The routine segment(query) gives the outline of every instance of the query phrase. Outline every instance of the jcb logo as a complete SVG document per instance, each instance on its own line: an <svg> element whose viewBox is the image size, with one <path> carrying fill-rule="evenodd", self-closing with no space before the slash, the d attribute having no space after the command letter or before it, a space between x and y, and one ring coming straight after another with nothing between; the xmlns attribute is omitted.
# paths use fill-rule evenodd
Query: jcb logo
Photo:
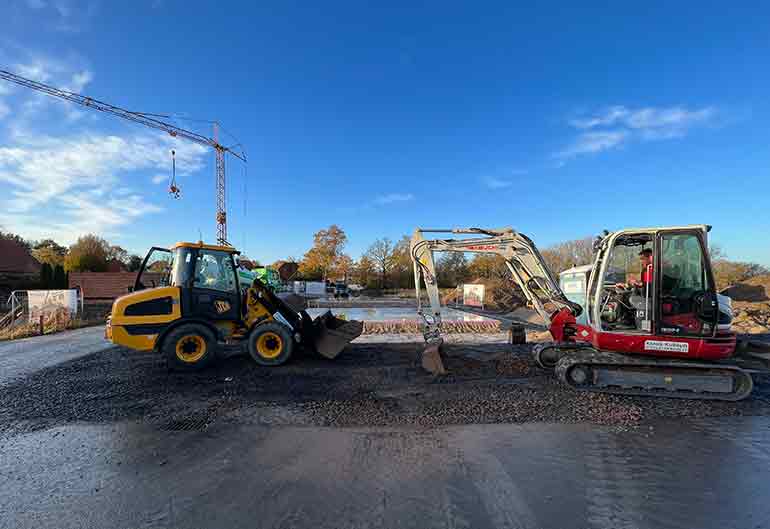
<svg viewBox="0 0 770 529"><path fill-rule="evenodd" d="M218 300L214 302L214 306L217 313L222 314L226 312L231 309L230 308L231 306L229 302L224 300Z"/></svg>

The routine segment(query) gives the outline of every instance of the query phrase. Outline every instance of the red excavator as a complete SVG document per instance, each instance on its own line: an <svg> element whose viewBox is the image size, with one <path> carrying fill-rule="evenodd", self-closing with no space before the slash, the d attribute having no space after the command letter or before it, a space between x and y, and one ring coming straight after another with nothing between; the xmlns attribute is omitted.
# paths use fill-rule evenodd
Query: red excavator
<svg viewBox="0 0 770 529"><path fill-rule="evenodd" d="M638 395L737 401L749 396L753 388L752 373L770 373L770 352L764 343L738 342L731 328L731 299L716 292L708 250L709 225L627 229L605 233L594 241L593 264L563 275L561 284L555 279L532 240L510 228L496 229L416 229L411 242L419 314L423 317L426 346L422 357L423 368L437 374L446 373L441 357L441 312L433 252L466 252L502 255L514 283L521 289L529 304L546 323L554 342L534 345L534 358L541 367L554 370L559 380L578 390ZM420 304L420 282L425 283L431 312L425 312ZM425 240L424 233L444 233L474 237Z"/></svg>

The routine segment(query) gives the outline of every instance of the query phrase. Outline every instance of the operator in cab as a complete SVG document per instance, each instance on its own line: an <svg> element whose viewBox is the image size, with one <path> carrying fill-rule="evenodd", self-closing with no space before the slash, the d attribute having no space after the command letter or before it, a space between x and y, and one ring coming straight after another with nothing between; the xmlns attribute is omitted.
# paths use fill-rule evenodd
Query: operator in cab
<svg viewBox="0 0 770 529"><path fill-rule="evenodd" d="M652 283L653 275L653 260L652 249L647 248L641 250L639 253L641 268L640 280L632 279L627 283L617 283L615 287L627 289L633 288L643 290L648 285Z"/></svg>

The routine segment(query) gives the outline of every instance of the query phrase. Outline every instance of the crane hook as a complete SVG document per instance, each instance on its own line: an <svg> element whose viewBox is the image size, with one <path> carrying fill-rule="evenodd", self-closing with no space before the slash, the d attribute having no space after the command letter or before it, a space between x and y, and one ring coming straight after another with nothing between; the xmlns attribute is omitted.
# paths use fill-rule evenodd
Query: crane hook
<svg viewBox="0 0 770 529"><path fill-rule="evenodd" d="M168 188L169 193L173 198L177 199L181 198L181 190L178 186L175 177L175 150L171 150L172 160L172 175L169 184L169 190Z"/></svg>

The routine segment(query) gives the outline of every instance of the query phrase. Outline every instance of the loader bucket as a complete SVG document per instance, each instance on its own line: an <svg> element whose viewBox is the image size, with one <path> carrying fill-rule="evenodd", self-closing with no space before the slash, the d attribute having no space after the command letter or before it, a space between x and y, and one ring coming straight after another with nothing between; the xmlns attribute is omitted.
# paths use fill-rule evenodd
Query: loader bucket
<svg viewBox="0 0 770 529"><path fill-rule="evenodd" d="M440 352L440 346L442 345L442 341L441 341L427 343L425 348L422 353L422 368L435 375L444 375L447 373L443 363Z"/></svg>
<svg viewBox="0 0 770 529"><path fill-rule="evenodd" d="M329 359L334 359L349 343L362 334L363 330L363 323L355 320L347 321L336 317L332 315L331 311L327 311L313 320L313 340L316 351L323 356Z"/></svg>

